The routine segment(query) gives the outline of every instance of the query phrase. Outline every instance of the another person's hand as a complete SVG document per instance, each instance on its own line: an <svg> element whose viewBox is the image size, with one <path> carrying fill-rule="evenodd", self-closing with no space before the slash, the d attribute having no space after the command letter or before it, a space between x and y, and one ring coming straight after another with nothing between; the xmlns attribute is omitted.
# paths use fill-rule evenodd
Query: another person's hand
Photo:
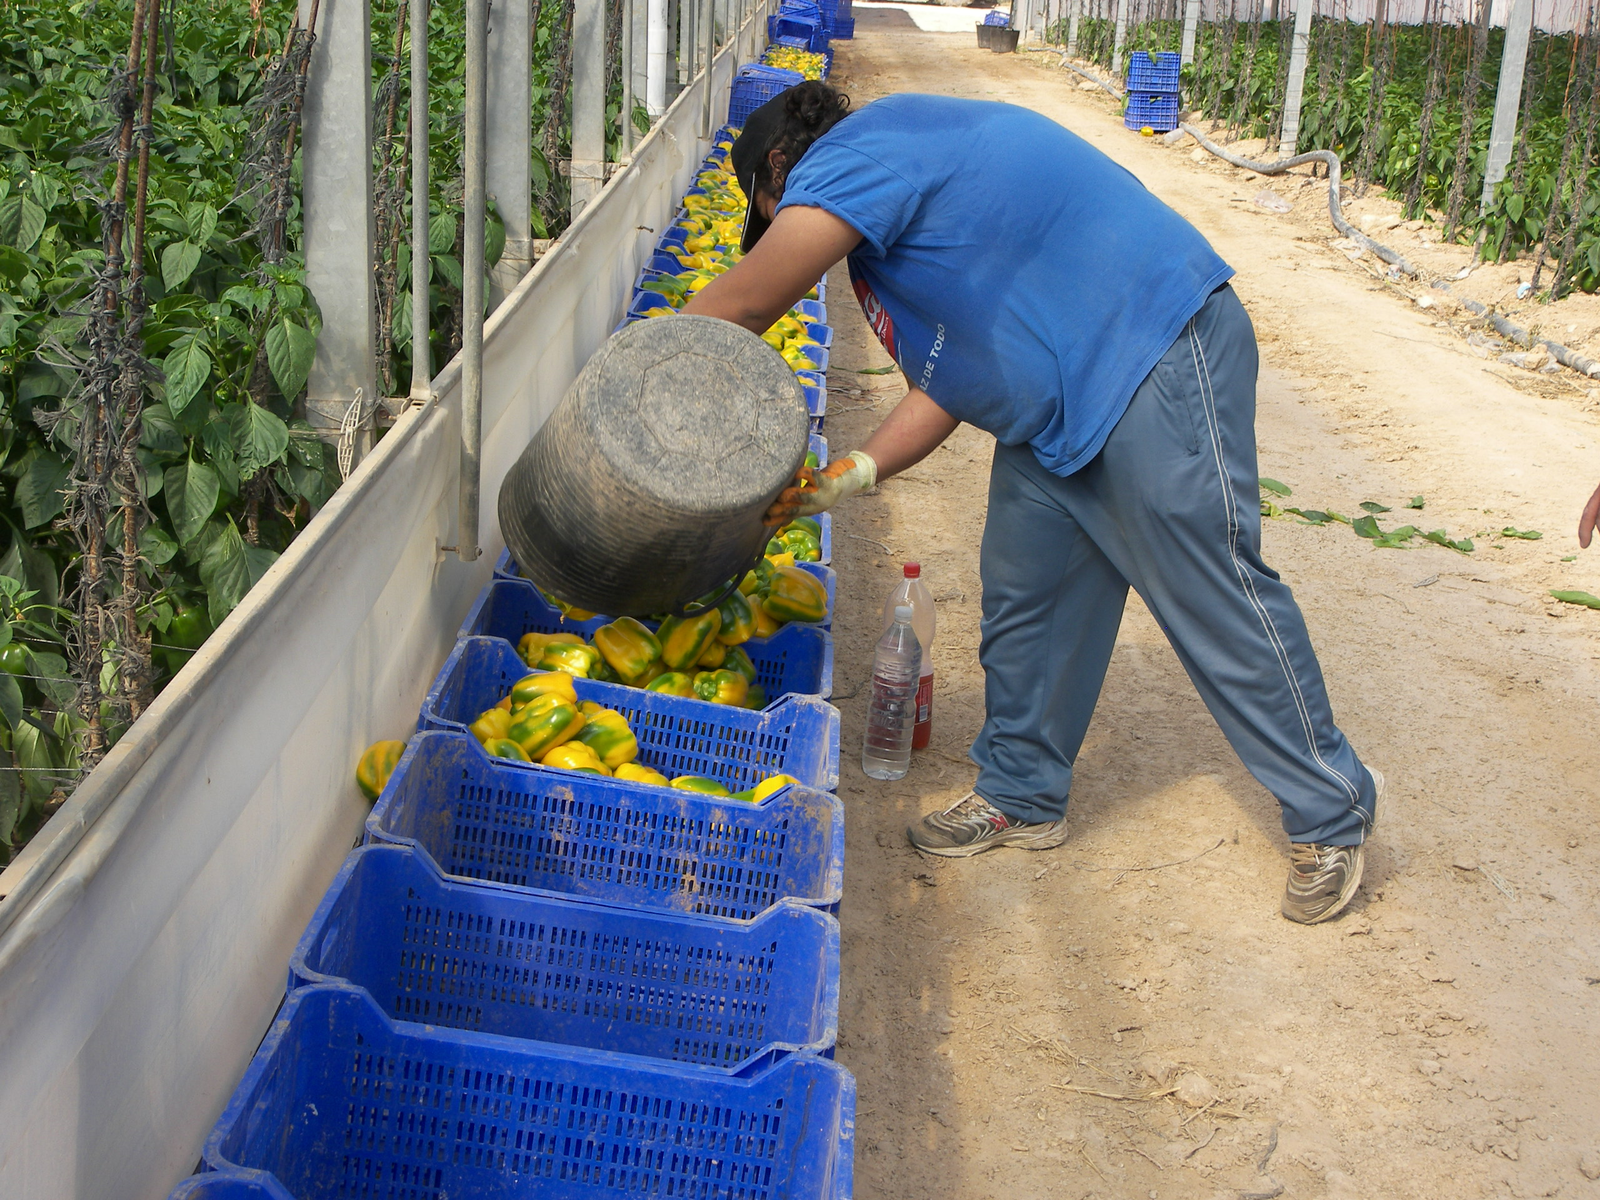
<svg viewBox="0 0 1600 1200"><path fill-rule="evenodd" d="M1578 536L1580 547L1588 549L1593 533L1600 528L1600 487L1598 487L1585 506L1580 517Z"/></svg>
<svg viewBox="0 0 1600 1200"><path fill-rule="evenodd" d="M820 469L801 468L793 484L780 493L767 512L764 523L770 526L780 526L801 516L814 516L833 507L850 496L871 489L877 483L877 464L871 456L858 450Z"/></svg>

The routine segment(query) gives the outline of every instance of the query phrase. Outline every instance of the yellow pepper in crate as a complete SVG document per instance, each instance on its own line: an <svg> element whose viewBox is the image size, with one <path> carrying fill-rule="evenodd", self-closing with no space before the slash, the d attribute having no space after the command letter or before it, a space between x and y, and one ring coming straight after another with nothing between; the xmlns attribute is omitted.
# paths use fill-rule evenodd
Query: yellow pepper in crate
<svg viewBox="0 0 1600 1200"><path fill-rule="evenodd" d="M670 671L657 677L645 686L645 690L681 697L690 697L694 696L693 678L690 674Z"/></svg>
<svg viewBox="0 0 1600 1200"><path fill-rule="evenodd" d="M748 681L736 671L720 669L715 671L703 671L694 676L694 692L698 698L714 703L735 706L743 705L748 689Z"/></svg>
<svg viewBox="0 0 1600 1200"><path fill-rule="evenodd" d="M541 669L551 671L561 671L573 676L587 678L600 660L600 654L594 647L586 645L553 644L547 646L537 665Z"/></svg>
<svg viewBox="0 0 1600 1200"><path fill-rule="evenodd" d="M522 636L517 645L517 651L522 660L532 666L536 665L548 646L554 644L584 645L583 640L579 635L565 632L551 634L531 632Z"/></svg>
<svg viewBox="0 0 1600 1200"><path fill-rule="evenodd" d="M539 759L541 765L556 768L610 776L610 771L590 747L580 742L570 741L556 746L546 751Z"/></svg>
<svg viewBox="0 0 1600 1200"><path fill-rule="evenodd" d="M508 738L490 739L484 743L484 749L492 756L511 759L516 761L527 762L531 761L518 743L512 741Z"/></svg>
<svg viewBox="0 0 1600 1200"><path fill-rule="evenodd" d="M684 617L672 616L663 621L657 633L661 647L661 659L672 671L681 671L694 665L704 651L706 646L720 630L720 613L714 608L692 613Z"/></svg>
<svg viewBox="0 0 1600 1200"><path fill-rule="evenodd" d="M514 684L510 696L512 710L520 709L542 695L554 695L574 705L578 703L572 675L559 671L544 671L527 675Z"/></svg>
<svg viewBox="0 0 1600 1200"><path fill-rule="evenodd" d="M506 738L512 722L512 717L509 711L496 706L480 714L478 718L468 726L468 730L482 743L486 744L491 741Z"/></svg>
<svg viewBox="0 0 1600 1200"><path fill-rule="evenodd" d="M720 627L715 639L724 646L737 646L755 636L756 619L750 601L740 589L732 593L723 600L719 606Z"/></svg>
<svg viewBox="0 0 1600 1200"><path fill-rule="evenodd" d="M776 569L772 574L763 604L770 616L777 620L814 623L823 621L827 614L827 594L825 585L816 576L798 567L789 566Z"/></svg>
<svg viewBox="0 0 1600 1200"><path fill-rule="evenodd" d="M632 617L622 617L594 631L593 639L594 647L624 681L630 682L640 677L661 654L661 644L656 635L640 622Z"/></svg>
<svg viewBox="0 0 1600 1200"><path fill-rule="evenodd" d="M708 670L714 670L720 668L725 660L728 647L713 639L707 646L705 650L696 662L695 666Z"/></svg>
<svg viewBox="0 0 1600 1200"><path fill-rule="evenodd" d="M723 664L724 668L736 671L745 677L748 683L755 684L757 677L756 669L748 654L742 646L734 646L729 648Z"/></svg>
<svg viewBox="0 0 1600 1200"><path fill-rule="evenodd" d="M614 773L616 778L632 782L662 786L669 786L669 779L659 772L636 762L624 764L616 769Z"/></svg>
<svg viewBox="0 0 1600 1200"><path fill-rule="evenodd" d="M799 784L799 780L787 774L778 774L766 778L753 789L752 794L753 801L758 803L782 788L791 784Z"/></svg>
<svg viewBox="0 0 1600 1200"><path fill-rule="evenodd" d="M533 700L518 713L508 733L508 737L519 744L531 759L538 759L548 750L576 736L585 723L585 719L575 706L554 695L543 695Z"/></svg>
<svg viewBox="0 0 1600 1200"><path fill-rule="evenodd" d="M765 708L767 701L764 689L759 683L750 683L743 705L744 708L759 711Z"/></svg>
<svg viewBox="0 0 1600 1200"><path fill-rule="evenodd" d="M638 742L622 713L610 709L603 709L587 716L586 723L577 735L577 742L589 748L607 768L613 770L634 760L639 752Z"/></svg>
<svg viewBox="0 0 1600 1200"><path fill-rule="evenodd" d="M669 786L673 788L712 796L727 797L731 795L728 789L718 781L706 777L696 776L681 776L671 780Z"/></svg>
<svg viewBox="0 0 1600 1200"><path fill-rule="evenodd" d="M405 741L387 740L374 743L361 755L356 772L357 784L368 800L376 801L387 781L405 750Z"/></svg>
<svg viewBox="0 0 1600 1200"><path fill-rule="evenodd" d="M767 638L772 636L780 630L782 624L770 614L765 605L763 598L758 596L751 598L751 605L755 621L755 636L759 638Z"/></svg>

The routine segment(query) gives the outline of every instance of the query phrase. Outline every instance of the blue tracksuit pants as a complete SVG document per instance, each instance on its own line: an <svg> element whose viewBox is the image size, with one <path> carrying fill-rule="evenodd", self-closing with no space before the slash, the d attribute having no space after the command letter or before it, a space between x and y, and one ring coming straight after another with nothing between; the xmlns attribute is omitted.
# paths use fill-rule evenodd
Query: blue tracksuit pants
<svg viewBox="0 0 1600 1200"><path fill-rule="evenodd" d="M1029 822L1058 820L1065 813L1075 760L1104 680L1130 584L1154 614L1200 694L1247 768L1279 801L1290 841L1350 845L1363 841L1374 804L1374 782L1333 720L1324 682L1303 618L1288 588L1262 560L1254 419L1258 355L1251 322L1231 288L1216 291L1140 386L1098 457L1065 479L1044 470L1028 446L996 446L981 557L983 604L981 662L985 670L987 720L970 753L979 768L976 791L1012 818Z"/></svg>

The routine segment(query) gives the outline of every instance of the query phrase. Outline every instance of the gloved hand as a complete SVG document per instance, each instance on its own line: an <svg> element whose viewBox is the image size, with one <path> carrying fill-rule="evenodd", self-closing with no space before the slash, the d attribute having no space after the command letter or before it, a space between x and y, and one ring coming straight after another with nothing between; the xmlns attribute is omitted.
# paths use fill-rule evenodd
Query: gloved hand
<svg viewBox="0 0 1600 1200"><path fill-rule="evenodd" d="M863 451L857 450L821 469L801 468L797 473L794 484L784 489L770 507L764 519L767 526L780 526L800 516L813 516L829 509L850 496L871 489L877 482L877 465L874 459Z"/></svg>

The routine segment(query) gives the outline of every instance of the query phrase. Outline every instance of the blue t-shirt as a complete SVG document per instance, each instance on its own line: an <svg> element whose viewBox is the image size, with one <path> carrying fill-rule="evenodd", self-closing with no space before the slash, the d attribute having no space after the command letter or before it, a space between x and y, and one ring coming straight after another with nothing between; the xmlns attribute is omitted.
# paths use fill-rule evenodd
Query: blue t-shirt
<svg viewBox="0 0 1600 1200"><path fill-rule="evenodd" d="M840 217L864 236L848 260L855 292L876 333L910 380L953 417L991 432L1005 445L1030 444L1047 470L1068 476L1096 456L1144 378L1206 300L1233 273L1196 230L1112 160L1045 116L1008 104L904 93L879 100L850 115L813 144L789 174L781 206L816 206Z"/></svg>

